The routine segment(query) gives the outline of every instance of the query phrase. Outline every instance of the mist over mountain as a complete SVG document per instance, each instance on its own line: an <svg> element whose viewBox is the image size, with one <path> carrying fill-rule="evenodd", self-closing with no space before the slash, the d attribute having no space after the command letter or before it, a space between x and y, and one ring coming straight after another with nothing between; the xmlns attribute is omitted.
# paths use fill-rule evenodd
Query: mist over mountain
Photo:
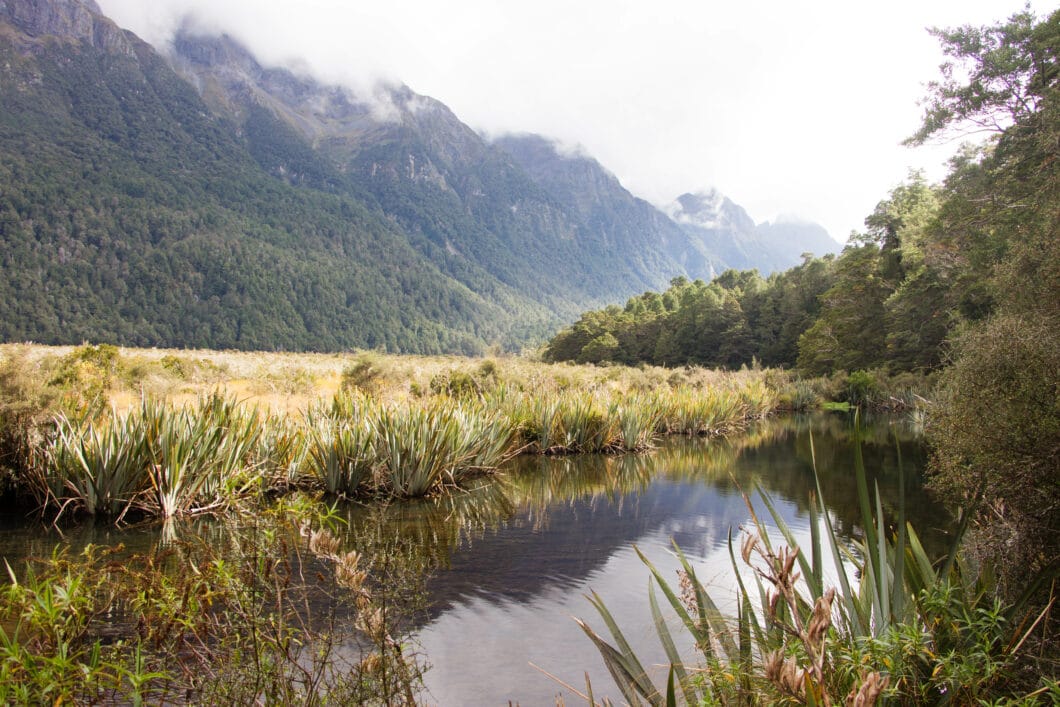
<svg viewBox="0 0 1060 707"><path fill-rule="evenodd" d="M764 222L756 225L744 209L716 190L712 190L680 195L666 210L668 214L692 240L696 241L704 251L713 253L729 268L742 270L756 269L763 274L787 269L801 263L803 253L810 252L818 256L837 251L839 246L820 225L808 222L788 221Z"/></svg>
<svg viewBox="0 0 1060 707"><path fill-rule="evenodd" d="M566 154L539 136L506 136L491 142L461 122L444 104L401 85L379 86L365 95L284 68L264 67L233 39L181 30L164 55L104 17L92 0L4 0L0 13L0 240L3 270L0 339L62 343L98 340L123 344L313 350L377 347L409 352L477 352L494 343L511 348L538 341L585 309L663 286L676 275L707 279L729 267L785 268L817 231L769 227L759 233L742 209L716 194L668 215L630 193L591 156Z"/></svg>

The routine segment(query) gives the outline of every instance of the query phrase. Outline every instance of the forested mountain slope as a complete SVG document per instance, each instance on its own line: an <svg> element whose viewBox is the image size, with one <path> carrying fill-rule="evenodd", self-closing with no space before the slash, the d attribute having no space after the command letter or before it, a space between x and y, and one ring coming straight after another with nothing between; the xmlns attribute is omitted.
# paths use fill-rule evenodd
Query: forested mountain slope
<svg viewBox="0 0 1060 707"><path fill-rule="evenodd" d="M580 311L664 285L675 276L709 277L731 264L649 204L634 197L595 161L563 158L542 138L490 142L462 123L444 104L400 86L379 86L366 96L279 68L265 68L231 38L180 32L164 55L103 17L92 0L9 0L0 5L0 331L0 339L70 344L88 340L121 344L253 349L335 350L358 347L417 352L476 352L494 343L513 348L542 339ZM528 159L530 143L546 161Z"/></svg>
<svg viewBox="0 0 1060 707"><path fill-rule="evenodd" d="M362 201L338 192L280 181L263 170L234 124L214 114L191 87L150 47L77 2L27 3L12 1L0 14L0 58L6 70L0 75L0 237L4 278L0 279L0 337L6 340L32 339L48 343L94 340L137 345L172 345L274 349L339 349L357 346L426 351L472 351L501 336L519 308L478 295L447 276L412 247L401 229Z"/></svg>

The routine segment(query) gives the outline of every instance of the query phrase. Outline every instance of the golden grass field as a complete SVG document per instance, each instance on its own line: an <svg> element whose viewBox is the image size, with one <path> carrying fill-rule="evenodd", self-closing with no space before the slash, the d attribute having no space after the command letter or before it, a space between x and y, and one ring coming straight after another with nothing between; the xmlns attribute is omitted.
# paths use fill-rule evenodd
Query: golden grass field
<svg viewBox="0 0 1060 707"><path fill-rule="evenodd" d="M305 409L313 402L333 397L343 386L367 389L380 401L398 402L430 393L432 383L458 372L531 391L596 390L621 393L676 388L734 387L762 376L761 372L746 371L728 372L699 368L667 369L659 367L602 366L546 363L524 356L463 357L384 354L368 351L323 353L254 352L114 347L99 347L117 352L103 380L99 381L109 403L118 412L126 411L146 396L178 404L194 400L207 393L220 392L246 402L260 404L276 412L294 412ZM94 359L88 363L73 360L89 348L30 344L0 344L0 365L18 361L20 370L36 379L39 384L55 380L59 372L72 366L101 368ZM81 371L77 374L90 377L99 371Z"/></svg>

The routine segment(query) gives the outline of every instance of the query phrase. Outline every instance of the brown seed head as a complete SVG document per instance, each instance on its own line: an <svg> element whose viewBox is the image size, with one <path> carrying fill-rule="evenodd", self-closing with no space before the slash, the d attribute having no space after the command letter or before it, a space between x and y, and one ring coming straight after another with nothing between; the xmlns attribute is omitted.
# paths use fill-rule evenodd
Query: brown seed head
<svg viewBox="0 0 1060 707"><path fill-rule="evenodd" d="M817 600L807 629L808 639L811 644L815 646L821 644L828 629L831 625L831 610L832 604L835 594L835 588L830 588L826 593Z"/></svg>
<svg viewBox="0 0 1060 707"><path fill-rule="evenodd" d="M852 691L846 698L845 703L846 707L872 707L889 683L889 676L882 676L877 672L871 672L863 679L862 683L856 691Z"/></svg>
<svg viewBox="0 0 1060 707"><path fill-rule="evenodd" d="M326 530L312 531L309 537L309 547L311 551L320 556L333 556L338 552L340 545L339 539Z"/></svg>
<svg viewBox="0 0 1060 707"><path fill-rule="evenodd" d="M747 533L742 544L741 552L742 558L745 564L750 564L751 555L755 548L759 540L757 533Z"/></svg>

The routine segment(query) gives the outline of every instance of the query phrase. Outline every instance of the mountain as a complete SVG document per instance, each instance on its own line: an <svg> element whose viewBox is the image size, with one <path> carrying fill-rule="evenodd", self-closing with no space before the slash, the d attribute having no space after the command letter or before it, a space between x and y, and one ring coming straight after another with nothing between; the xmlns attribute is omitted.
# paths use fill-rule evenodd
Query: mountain
<svg viewBox="0 0 1060 707"><path fill-rule="evenodd" d="M777 264L777 269L785 269L801 263L803 254L809 252L819 257L829 253L837 253L841 247L820 224L799 220L779 219L775 221L760 223L754 228L758 239Z"/></svg>
<svg viewBox="0 0 1060 707"><path fill-rule="evenodd" d="M636 198L596 161L586 156L563 154L545 139L524 135L490 142L461 122L444 104L399 85L380 86L363 96L283 68L265 67L231 38L180 31L165 55L112 23L91 0L2 0L0 4L0 297L0 339L66 343L94 340L129 345L308 350L376 347L405 352L476 352L495 342L511 349L542 339L579 312L663 286L675 275L708 278L737 261L721 255L710 238Z"/></svg>
<svg viewBox="0 0 1060 707"><path fill-rule="evenodd" d="M0 186L0 338L65 344L98 339L121 344L336 350L358 346L425 351L475 351L506 336L504 326L521 316L545 317L534 302L501 303L478 294L450 278L409 244L407 235L380 211L349 195L282 181L264 171L234 123L213 113L196 92L154 49L100 15L93 5L75 0L5 0L0 10Z"/></svg>
<svg viewBox="0 0 1060 707"><path fill-rule="evenodd" d="M536 134L503 135L493 142L513 156L535 182L579 219L580 227L601 245L622 252L654 256L653 261L640 263L642 273L670 273L708 280L728 269L757 269L764 275L800 264L805 251L820 255L838 250L838 246L818 224L790 221L756 224L744 209L716 190L685 194L662 210L626 191L615 176L589 155L559 148L556 143Z"/></svg>
<svg viewBox="0 0 1060 707"><path fill-rule="evenodd" d="M740 270L757 269L764 275L771 272L785 270L801 263L803 253L810 252L819 256L836 251L839 246L820 225L806 222L781 221L756 225L744 209L715 189L680 195L666 210L675 223L706 252L714 253L727 267Z"/></svg>
<svg viewBox="0 0 1060 707"><path fill-rule="evenodd" d="M178 70L192 80L215 111L240 121L258 159L272 173L302 180L306 177L287 162L287 152L298 137L317 155L326 155L332 170L346 176L345 188L333 179L327 185L367 195L406 230L419 250L448 273L478 292L476 275L488 272L508 287L568 316L589 302L609 302L662 284L687 270L668 251L674 238L687 245L687 239L645 202L635 200L608 174L606 188L588 183L604 171L597 164L557 186L524 160L515 140L490 143L460 121L444 104L402 86L379 86L371 96L360 98L347 89L324 85L283 68L264 68L231 38L198 36L182 31L173 42ZM277 135L286 130L288 134L278 150ZM591 207L577 197L588 190Z"/></svg>
<svg viewBox="0 0 1060 707"><path fill-rule="evenodd" d="M623 187L616 177L590 156L562 150L552 141L534 134L502 135L494 143L512 155L532 179L576 217L586 239L614 252L627 253L644 283L654 283L645 289L654 289L678 275L709 280L727 267L725 262L695 239L689 237L675 222L645 200L636 197Z"/></svg>

